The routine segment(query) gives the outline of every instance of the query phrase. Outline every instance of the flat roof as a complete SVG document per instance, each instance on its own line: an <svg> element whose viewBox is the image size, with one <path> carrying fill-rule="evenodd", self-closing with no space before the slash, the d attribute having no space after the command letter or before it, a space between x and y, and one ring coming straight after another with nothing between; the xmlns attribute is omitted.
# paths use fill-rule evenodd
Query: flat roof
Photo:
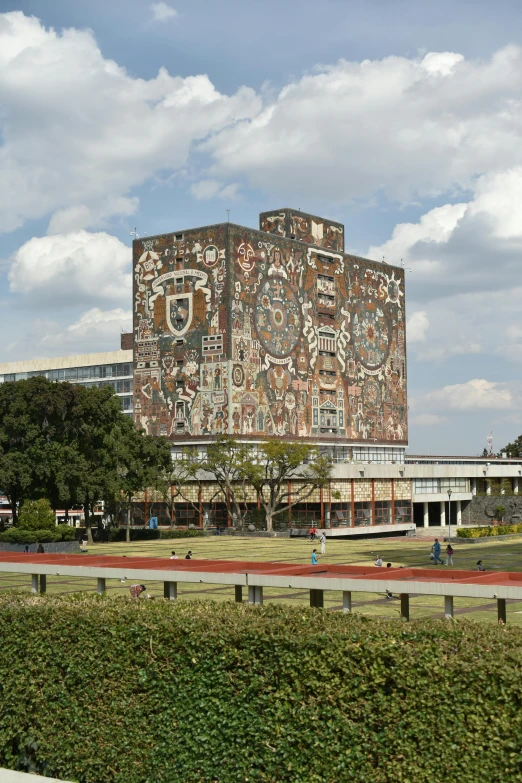
<svg viewBox="0 0 522 783"><path fill-rule="evenodd" d="M0 363L0 375L18 373L40 371L109 364L113 364L129 362L133 363L133 349L128 350L119 350L107 352L94 353L55 357L41 358L2 363Z"/></svg>

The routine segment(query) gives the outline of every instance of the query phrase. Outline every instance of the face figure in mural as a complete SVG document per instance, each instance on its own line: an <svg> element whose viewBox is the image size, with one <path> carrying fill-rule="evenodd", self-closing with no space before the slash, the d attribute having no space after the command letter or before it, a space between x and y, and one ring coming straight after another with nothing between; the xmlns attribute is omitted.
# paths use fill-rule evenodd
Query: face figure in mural
<svg viewBox="0 0 522 783"><path fill-rule="evenodd" d="M272 257L272 262L269 268L268 272L268 276L280 277L286 279L288 276L283 263L283 258L280 249L274 249Z"/></svg>

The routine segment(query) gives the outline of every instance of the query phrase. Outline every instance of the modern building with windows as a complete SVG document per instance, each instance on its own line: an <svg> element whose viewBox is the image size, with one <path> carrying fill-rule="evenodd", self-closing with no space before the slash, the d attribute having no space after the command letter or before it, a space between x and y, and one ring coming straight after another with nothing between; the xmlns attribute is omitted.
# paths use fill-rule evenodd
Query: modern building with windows
<svg viewBox="0 0 522 783"><path fill-rule="evenodd" d="M120 400L123 411L129 415L133 415L133 349L128 349L109 352L86 354L0 363L0 383L25 379L37 376L43 376L52 381L61 382L65 381L86 386L111 387Z"/></svg>

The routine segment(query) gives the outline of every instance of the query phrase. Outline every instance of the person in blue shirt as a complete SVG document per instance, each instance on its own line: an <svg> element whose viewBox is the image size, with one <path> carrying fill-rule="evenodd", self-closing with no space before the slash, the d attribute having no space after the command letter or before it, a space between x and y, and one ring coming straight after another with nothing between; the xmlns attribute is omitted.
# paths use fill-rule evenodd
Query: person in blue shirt
<svg viewBox="0 0 522 783"><path fill-rule="evenodd" d="M439 561L441 565L442 563L443 565L443 561L441 557L440 558L441 546L437 538L435 541L432 547L433 559L433 564L436 565Z"/></svg>
<svg viewBox="0 0 522 783"><path fill-rule="evenodd" d="M318 558L317 551L315 548L312 553L311 560L311 565L318 564Z"/></svg>

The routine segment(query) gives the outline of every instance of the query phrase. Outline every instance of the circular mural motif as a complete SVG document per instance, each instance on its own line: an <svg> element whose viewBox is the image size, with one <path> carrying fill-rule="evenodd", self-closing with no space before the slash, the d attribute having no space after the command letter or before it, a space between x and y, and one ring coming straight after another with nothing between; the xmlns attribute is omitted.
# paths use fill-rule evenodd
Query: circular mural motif
<svg viewBox="0 0 522 783"><path fill-rule="evenodd" d="M260 342L271 355L279 357L287 356L293 349L298 342L300 331L300 315L298 302L289 285L284 280L272 278L264 281L260 288L255 305L255 322Z"/></svg>
<svg viewBox="0 0 522 783"><path fill-rule="evenodd" d="M376 369L384 363L388 355L389 349L389 327L385 314L375 302L366 301L359 304L354 315L352 325L352 336L353 344L357 357L362 365L368 369Z"/></svg>

